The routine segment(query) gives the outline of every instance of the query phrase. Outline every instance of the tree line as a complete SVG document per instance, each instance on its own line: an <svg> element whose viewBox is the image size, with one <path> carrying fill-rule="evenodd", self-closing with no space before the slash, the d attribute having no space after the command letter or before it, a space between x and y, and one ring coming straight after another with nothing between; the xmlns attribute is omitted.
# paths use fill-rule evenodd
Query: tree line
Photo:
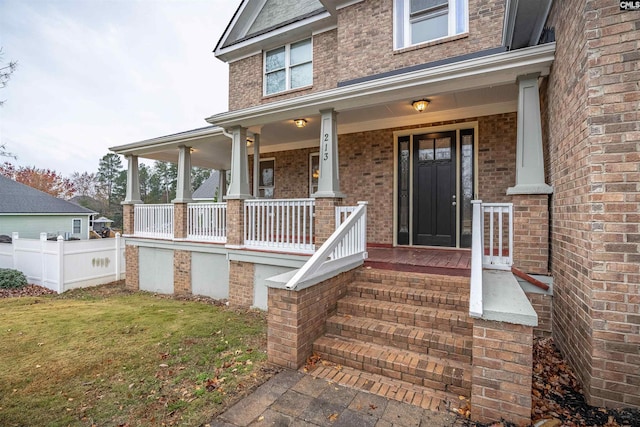
<svg viewBox="0 0 640 427"><path fill-rule="evenodd" d="M89 209L96 211L114 221L114 227L121 228L122 224L122 207L121 202L125 199L126 191L127 170L123 166L122 157L114 153L108 153L100 159L97 172L75 172L69 177L64 177L52 169L40 169L32 166L28 167L18 167L7 161L0 165L0 175L4 176L59 198L69 200ZM143 163L139 164L140 195L144 204L169 203L176 197L177 171L177 164L155 161L153 165L149 166ZM212 171L208 169L193 167L191 171L192 190L197 189L210 175ZM3 151L0 145L0 156Z"/></svg>

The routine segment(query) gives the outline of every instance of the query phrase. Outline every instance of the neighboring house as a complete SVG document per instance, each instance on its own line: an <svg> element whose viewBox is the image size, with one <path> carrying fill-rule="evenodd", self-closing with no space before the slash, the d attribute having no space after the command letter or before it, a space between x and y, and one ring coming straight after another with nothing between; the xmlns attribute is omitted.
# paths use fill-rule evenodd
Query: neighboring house
<svg viewBox="0 0 640 427"><path fill-rule="evenodd" d="M435 390L433 400L446 400L441 391L471 396L472 417L481 420L504 418L526 425L530 412L531 335L550 333L578 375L589 403L604 406L640 406L640 219L638 215L640 158L638 12L619 9L618 2L529 0L447 0L428 2L408 0L264 0L242 2L214 50L216 57L229 64L229 110L206 119L213 126L111 148L128 159L128 183L124 219L127 242L127 285L132 288L228 297L232 305L269 308L269 356L272 362L296 368L315 350L346 367L368 370ZM450 278L433 293L414 293L423 279L359 270L367 249L361 246L357 222L365 218L368 250L433 248L471 258L471 279ZM177 196L172 206L140 205L137 157L178 162ZM192 165L231 172L225 203L212 205L206 212L192 204L188 171ZM508 271L512 265L528 274L553 278L553 294L524 295ZM400 299L430 301L409 315L376 299L383 294L397 305ZM377 345L382 342L412 351L401 360ZM469 301L467 313L450 312L443 300ZM364 314L353 308L355 295L369 295L377 304L358 302ZM358 384L378 381L360 373L344 374ZM342 206L350 206L351 216L338 229ZM406 318L413 321L412 327L389 324ZM404 399L411 389L400 386L397 398ZM441 322L448 331L433 332Z"/></svg>
<svg viewBox="0 0 640 427"><path fill-rule="evenodd" d="M220 179L227 174L218 170L213 170L208 178L193 192L192 197L194 201L201 201L205 202L222 201L223 195L225 194L226 184L226 179Z"/></svg>
<svg viewBox="0 0 640 427"><path fill-rule="evenodd" d="M55 197L5 177L0 176L0 235L7 235L11 236L13 232L18 232L20 238L39 239L41 233L46 232L49 237L60 236L71 238L88 239L91 220L95 212L67 201Z"/></svg>

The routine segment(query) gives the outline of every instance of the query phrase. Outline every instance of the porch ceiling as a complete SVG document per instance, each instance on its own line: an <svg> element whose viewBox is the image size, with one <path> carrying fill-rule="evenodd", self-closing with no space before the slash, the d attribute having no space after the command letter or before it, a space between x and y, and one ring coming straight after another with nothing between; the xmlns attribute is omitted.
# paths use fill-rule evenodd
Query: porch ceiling
<svg viewBox="0 0 640 427"><path fill-rule="evenodd" d="M179 145L193 147L192 162L194 166L216 169L229 169L231 162L231 141L222 130L244 125L250 132L261 133L261 153L319 146L320 124L320 110L333 107L338 113L338 133L342 134L424 124L446 120L453 120L516 111L518 94L516 76L532 73L547 74L555 52L555 43L473 59L417 72L360 83L240 110L218 114L207 119L213 126L112 148L115 153L177 163ZM417 114L410 102L427 97L431 101L425 112ZM307 119L306 127L297 129L292 121L299 118Z"/></svg>

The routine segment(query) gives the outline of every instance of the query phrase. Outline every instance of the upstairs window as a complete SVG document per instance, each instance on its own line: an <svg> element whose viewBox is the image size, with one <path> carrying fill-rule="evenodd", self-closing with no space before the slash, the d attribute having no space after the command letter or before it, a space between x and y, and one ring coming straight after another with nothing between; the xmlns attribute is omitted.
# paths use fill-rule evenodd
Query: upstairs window
<svg viewBox="0 0 640 427"><path fill-rule="evenodd" d="M264 71L264 91L265 95L269 95L289 90L312 85L313 81L312 52L312 46L311 39L307 39L296 43L289 44L273 50L265 52L264 59L265 68Z"/></svg>
<svg viewBox="0 0 640 427"><path fill-rule="evenodd" d="M467 0L395 0L394 14L395 18L394 33L394 44L396 49L407 47L434 40L467 32Z"/></svg>
<svg viewBox="0 0 640 427"><path fill-rule="evenodd" d="M73 234L77 234L81 233L81 223L82 223L81 219L73 219L72 222L72 232Z"/></svg>

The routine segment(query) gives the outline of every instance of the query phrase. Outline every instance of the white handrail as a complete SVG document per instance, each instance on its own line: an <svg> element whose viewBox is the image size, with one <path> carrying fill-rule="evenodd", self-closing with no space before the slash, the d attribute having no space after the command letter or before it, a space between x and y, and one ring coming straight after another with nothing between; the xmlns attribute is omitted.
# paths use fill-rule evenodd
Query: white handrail
<svg viewBox="0 0 640 427"><path fill-rule="evenodd" d="M226 203L189 203L187 206L188 226L187 231L187 238L191 240L224 243L226 242Z"/></svg>
<svg viewBox="0 0 640 427"><path fill-rule="evenodd" d="M253 199L245 201L244 246L248 248L267 250L284 250L303 253L311 253L316 249L313 240L313 218L315 203L315 199Z"/></svg>
<svg viewBox="0 0 640 427"><path fill-rule="evenodd" d="M484 231L483 227L482 200L472 200L473 211L472 216L472 237L471 260L470 299L469 297L469 314L473 317L481 317L483 314L483 281L482 276L483 246Z"/></svg>
<svg viewBox="0 0 640 427"><path fill-rule="evenodd" d="M136 204L134 207L134 236L155 238L170 239L174 237L174 204Z"/></svg>
<svg viewBox="0 0 640 427"><path fill-rule="evenodd" d="M472 235L470 292L469 313L472 317L483 317L483 269L510 270L513 264L513 203L484 203L480 200L473 200ZM507 234L507 243L504 235L505 231ZM507 223L505 230L505 214ZM488 247L484 247L488 239Z"/></svg>
<svg viewBox="0 0 640 427"><path fill-rule="evenodd" d="M358 206L306 263L302 268L295 273L285 286L288 289L294 289L298 286L321 276L331 277L337 273L361 264L367 256L366 249L366 216L367 202L358 202Z"/></svg>

